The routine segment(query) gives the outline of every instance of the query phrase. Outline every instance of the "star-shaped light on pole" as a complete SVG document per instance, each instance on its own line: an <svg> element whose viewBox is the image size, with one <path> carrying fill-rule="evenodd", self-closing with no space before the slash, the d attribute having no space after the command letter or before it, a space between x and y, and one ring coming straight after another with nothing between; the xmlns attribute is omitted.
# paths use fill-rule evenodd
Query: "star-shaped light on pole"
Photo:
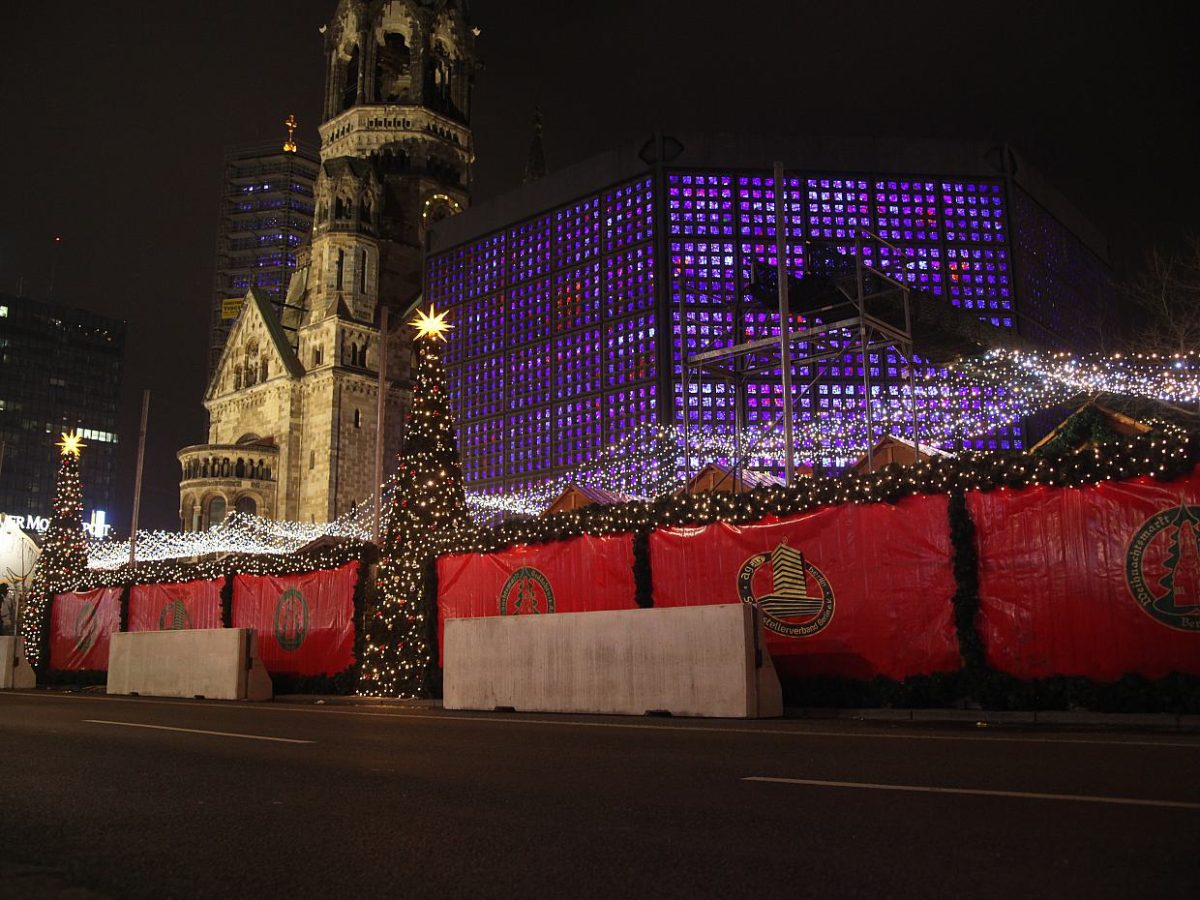
<svg viewBox="0 0 1200 900"><path fill-rule="evenodd" d="M76 457L80 457L80 452L86 445L82 443L82 438L76 433L64 433L60 434L62 439L57 445L60 449L62 456L72 455Z"/></svg>
<svg viewBox="0 0 1200 900"><path fill-rule="evenodd" d="M419 338L429 337L438 338L446 342L445 332L454 327L444 320L448 312L437 313L435 307L431 304L429 312L418 310L417 315L409 324L417 328Z"/></svg>

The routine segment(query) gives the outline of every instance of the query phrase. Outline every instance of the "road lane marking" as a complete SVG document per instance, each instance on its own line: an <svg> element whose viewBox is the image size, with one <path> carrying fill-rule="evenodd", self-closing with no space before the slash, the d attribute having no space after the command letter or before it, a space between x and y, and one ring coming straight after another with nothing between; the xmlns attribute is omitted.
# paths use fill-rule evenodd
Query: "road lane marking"
<svg viewBox="0 0 1200 900"><path fill-rule="evenodd" d="M959 742L1082 745L1140 748L1147 747L1196 751L1200 748L1200 742L1167 741L1025 736L997 734L926 734L903 732L809 730L792 728L760 728L662 724L645 724L638 722L588 722L564 718L560 720L548 719L512 718L512 714L495 715L484 711L474 715L439 714L400 712L375 712L285 703L272 704L221 706L230 711L245 711L349 716L371 718L469 722L485 724L522 724L570 727L685 732L722 733L773 736ZM160 700L119 696L43 693L0 693L0 702L10 698L73 700L187 707L217 708L218 702L205 703L181 700ZM945 723L928 722L915 724L920 727L945 727ZM1048 725L1034 725L1044 729Z"/></svg>
<svg viewBox="0 0 1200 900"><path fill-rule="evenodd" d="M998 797L1028 799L1053 800L1200 810L1200 803L1133 798L994 790L851 782L759 776L750 776L740 779L746 781L825 787L924 793Z"/></svg>
<svg viewBox="0 0 1200 900"><path fill-rule="evenodd" d="M84 723L111 725L157 730L188 733L275 742L298 744L314 744L316 741L246 734L166 726L138 723L102 720L92 720L84 719Z"/></svg>

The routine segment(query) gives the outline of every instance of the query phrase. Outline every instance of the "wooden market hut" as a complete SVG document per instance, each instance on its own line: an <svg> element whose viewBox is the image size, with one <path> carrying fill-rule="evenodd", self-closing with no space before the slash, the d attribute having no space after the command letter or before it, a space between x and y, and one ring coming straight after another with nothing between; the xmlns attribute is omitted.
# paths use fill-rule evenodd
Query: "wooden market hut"
<svg viewBox="0 0 1200 900"><path fill-rule="evenodd" d="M538 517L542 518L556 513L572 511L589 506L598 505L606 506L629 502L637 498L610 490L571 483Z"/></svg>
<svg viewBox="0 0 1200 900"><path fill-rule="evenodd" d="M888 435L875 444L870 454L864 456L850 468L850 472L857 474L878 470L888 465L911 466L916 461L924 462L937 457L948 457L953 455L931 445L922 444L918 447L912 442L897 436Z"/></svg>
<svg viewBox="0 0 1200 900"><path fill-rule="evenodd" d="M762 487L783 485L782 480L770 474L747 469L735 474L731 467L713 463L709 463L690 479L681 492L689 495L716 492L726 492L740 494ZM796 468L796 475L804 477L812 477L812 469L804 466Z"/></svg>
<svg viewBox="0 0 1200 900"><path fill-rule="evenodd" d="M1114 437L1133 437L1150 432L1154 427L1130 415L1099 403L1092 399L1077 408L1028 451L1032 454L1048 451L1052 448L1076 452L1096 445Z"/></svg>

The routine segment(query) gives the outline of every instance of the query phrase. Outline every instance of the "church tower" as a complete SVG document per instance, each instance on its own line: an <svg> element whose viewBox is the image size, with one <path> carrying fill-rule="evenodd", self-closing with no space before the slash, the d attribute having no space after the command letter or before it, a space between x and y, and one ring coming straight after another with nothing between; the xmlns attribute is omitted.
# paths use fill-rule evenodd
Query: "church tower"
<svg viewBox="0 0 1200 900"><path fill-rule="evenodd" d="M373 496L381 331L385 309L388 315L385 459L390 466L400 446L409 400L410 343L404 318L420 294L425 234L434 223L468 205L473 147L469 122L475 34L467 19L465 0L339 0L331 22L323 27L326 79L312 239L299 250L281 321L270 321L272 308L249 296L204 398L210 415L209 444L182 450L181 517L184 529L207 528L234 508L280 519L321 522L333 519ZM210 473L237 472L239 458L265 458L269 484ZM284 358L263 363L263 347Z"/></svg>

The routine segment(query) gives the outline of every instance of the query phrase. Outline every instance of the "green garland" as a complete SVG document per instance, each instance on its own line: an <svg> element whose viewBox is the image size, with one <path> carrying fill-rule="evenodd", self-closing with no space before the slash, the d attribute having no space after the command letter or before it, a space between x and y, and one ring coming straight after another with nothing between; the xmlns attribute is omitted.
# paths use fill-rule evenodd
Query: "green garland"
<svg viewBox="0 0 1200 900"><path fill-rule="evenodd" d="M974 524L966 507L965 492L1040 485L1075 486L1147 475L1167 481L1189 474L1200 462L1200 442L1185 434L1149 435L1098 444L1077 453L1041 448L1038 455L967 454L956 459L939 458L910 467L891 466L872 474L805 480L794 488L770 487L743 494L682 495L605 507L595 506L530 521L506 523L492 529L464 529L450 552L497 552L518 544L544 544L585 535L633 534L635 595L638 606L652 606L649 535L655 528L704 525L719 521L741 524L802 513L819 507L850 502L895 502L918 493L946 494L956 589L952 601L963 670L897 680L878 678L865 682L829 678L807 679L785 685L785 699L792 705L856 707L972 707L1033 710L1085 708L1100 711L1200 712L1200 677L1175 674L1155 681L1130 675L1112 683L1097 683L1084 678L1062 677L1024 681L989 668L976 621L979 607L978 566ZM101 573L89 573L74 590L108 586L223 577L222 619L230 624L233 574L301 574L358 559L363 563L355 586L356 660L362 660L363 623L373 604L368 566L378 552L372 545L351 542L315 553L276 557L240 556L196 565L148 564ZM275 677L277 692L351 692L358 674L357 665L333 676ZM431 647L436 639L437 566L431 565L423 582ZM103 673L44 673L44 683L103 683ZM431 671L434 689L440 688L440 671Z"/></svg>
<svg viewBox="0 0 1200 900"><path fill-rule="evenodd" d="M899 681L880 677L866 682L832 678L806 679L784 685L786 702L793 705L821 707L898 707L917 708L954 706L1032 710L1084 708L1106 711L1200 712L1200 677L1176 674L1154 681L1129 674L1113 684L1063 676L1026 682L989 668L977 621L980 601L975 526L966 505L966 492L1045 485L1067 487L1146 476L1168 481L1190 474L1200 462L1200 441L1184 433L1148 434L1129 439L1108 440L1083 450L1042 448L1037 456L968 453L952 459L939 457L911 467L889 466L877 473L805 480L793 488L769 487L738 495L724 493L668 496L654 501L592 507L470 532L451 553L494 553L511 547L569 540L582 535L633 534L635 595L638 606L652 606L648 535L657 528L704 525L720 521L744 525L770 516L785 517L844 502L895 502L919 493L947 495L955 591L952 599L956 633L963 662L962 671L919 676ZM436 586L425 603L436 610Z"/></svg>
<svg viewBox="0 0 1200 900"><path fill-rule="evenodd" d="M1122 440L1122 436L1111 428L1107 418L1093 407L1089 406L1075 412L1063 422L1057 434L1034 452L1042 456L1053 456L1073 452L1082 444L1102 445Z"/></svg>
<svg viewBox="0 0 1200 900"><path fill-rule="evenodd" d="M172 583L220 579L221 620L223 627L232 627L233 582L236 575L296 575L338 567L356 560L360 565L353 594L353 612L355 627L354 663L337 674L312 676L272 675L275 693L351 693L358 679L358 661L362 659L363 645L365 598L372 579L369 567L378 557L378 549L368 542L347 541L312 553L299 553L277 556L236 555L197 564L170 562L143 563L133 567L125 566L112 570L90 570L69 587L63 587L54 593L82 592L104 587L122 587L119 631L127 630L129 599L132 587L139 584ZM48 648L52 602L47 602L43 611L43 626L40 631L44 664L39 667L39 680L46 685L93 685L106 683L107 674L101 671L65 671L50 669Z"/></svg>

